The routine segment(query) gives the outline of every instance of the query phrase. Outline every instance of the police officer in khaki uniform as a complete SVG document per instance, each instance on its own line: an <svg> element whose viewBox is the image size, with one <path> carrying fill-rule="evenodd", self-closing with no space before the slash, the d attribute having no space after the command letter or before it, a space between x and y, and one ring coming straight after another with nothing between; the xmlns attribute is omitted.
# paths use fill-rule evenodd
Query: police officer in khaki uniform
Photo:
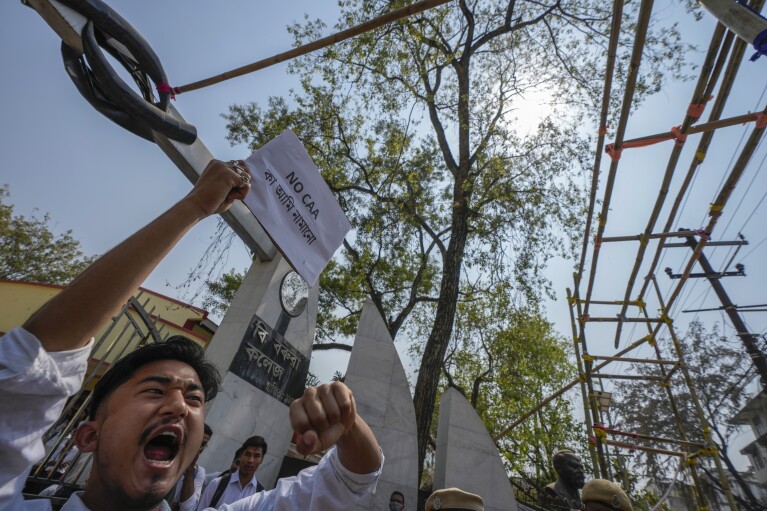
<svg viewBox="0 0 767 511"><path fill-rule="evenodd" d="M581 499L584 511L633 511L630 500L627 495L620 486L608 480L600 479L596 479L590 481L584 485L581 494Z"/></svg>
<svg viewBox="0 0 767 511"><path fill-rule="evenodd" d="M484 511L484 505L483 500L480 496L463 491L457 488L448 488L433 492L431 496L427 499L425 506L425 511L448 511L452 510L459 511Z"/></svg>

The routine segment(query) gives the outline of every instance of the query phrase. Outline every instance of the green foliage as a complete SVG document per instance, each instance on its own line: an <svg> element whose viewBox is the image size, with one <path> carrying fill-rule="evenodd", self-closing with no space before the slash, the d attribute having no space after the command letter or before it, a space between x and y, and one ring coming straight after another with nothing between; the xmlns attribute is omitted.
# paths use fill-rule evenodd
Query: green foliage
<svg viewBox="0 0 767 511"><path fill-rule="evenodd" d="M229 307L244 277L244 272L238 272L235 270L231 270L222 276L219 280L207 280L205 284L206 288L206 294L203 300L203 307L215 314L219 314L223 315Z"/></svg>
<svg viewBox="0 0 767 511"><path fill-rule="evenodd" d="M5 202L10 196L8 187L4 186L0 188L0 253L0 279L25 281L59 285L66 285L92 262L95 258L83 256L79 241L74 238L71 229L59 235L51 231L50 216L46 213L41 219L35 216L25 217L13 214L14 208Z"/></svg>

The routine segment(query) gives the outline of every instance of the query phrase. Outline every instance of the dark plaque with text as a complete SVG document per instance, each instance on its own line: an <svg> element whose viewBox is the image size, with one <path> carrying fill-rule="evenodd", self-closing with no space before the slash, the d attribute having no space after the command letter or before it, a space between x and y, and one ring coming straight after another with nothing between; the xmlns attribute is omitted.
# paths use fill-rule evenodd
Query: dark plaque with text
<svg viewBox="0 0 767 511"><path fill-rule="evenodd" d="M303 394L310 361L285 340L259 317L254 315L246 331L239 348L229 368L232 372L286 405Z"/></svg>

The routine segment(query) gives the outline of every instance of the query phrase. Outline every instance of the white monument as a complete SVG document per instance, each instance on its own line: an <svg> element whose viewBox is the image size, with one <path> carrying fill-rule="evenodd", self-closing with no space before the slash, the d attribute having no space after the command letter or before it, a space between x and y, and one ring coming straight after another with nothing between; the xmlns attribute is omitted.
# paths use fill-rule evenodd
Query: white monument
<svg viewBox="0 0 767 511"><path fill-rule="evenodd" d="M451 387L441 397L440 405L433 490L454 487L479 495L483 498L485 511L517 511L518 507L498 449L477 413L463 395Z"/></svg>
<svg viewBox="0 0 767 511"><path fill-rule="evenodd" d="M292 436L288 403L303 394L316 323L318 300L318 287L309 288L281 256L269 262L253 262L207 350L207 356L221 371L223 378L221 392L208 408L206 420L214 432L208 447L201 456L200 464L210 471L223 470L228 468L235 452L246 438L256 435L264 436L268 446L267 454L255 477L268 489L273 487Z"/></svg>
<svg viewBox="0 0 767 511"><path fill-rule="evenodd" d="M385 324L372 302L368 301L364 306L347 370L345 382L353 392L358 412L372 428L385 455L385 463L375 494L359 505L349 507L358 510L387 510L390 496L395 490L403 494L407 510L417 510L418 481L417 458L418 451L415 412L405 371Z"/></svg>

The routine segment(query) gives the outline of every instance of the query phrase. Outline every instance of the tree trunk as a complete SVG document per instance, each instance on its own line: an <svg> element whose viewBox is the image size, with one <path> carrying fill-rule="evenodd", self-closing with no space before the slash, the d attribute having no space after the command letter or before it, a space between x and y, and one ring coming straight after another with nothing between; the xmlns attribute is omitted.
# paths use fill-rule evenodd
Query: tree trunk
<svg viewBox="0 0 767 511"><path fill-rule="evenodd" d="M422 472L435 405L436 395L443 361L451 336L456 310L459 286L459 279L466 240L468 208L464 205L455 208L453 215L454 227L443 268L439 299L433 326L425 347L419 371L414 398L414 404L416 415L418 440L419 480Z"/></svg>
<svg viewBox="0 0 767 511"><path fill-rule="evenodd" d="M458 80L457 110L458 114L458 165L454 174L453 207L451 222L450 240L443 261L443 271L437 308L432 329L424 349L415 390L414 401L417 422L419 482L420 481L431 427L441 369L452 332L457 305L462 265L468 234L469 202L471 194L470 169L470 116L469 95L470 91L469 70L470 54L466 53L460 61L453 64ZM449 148L444 147L443 152L449 152Z"/></svg>

